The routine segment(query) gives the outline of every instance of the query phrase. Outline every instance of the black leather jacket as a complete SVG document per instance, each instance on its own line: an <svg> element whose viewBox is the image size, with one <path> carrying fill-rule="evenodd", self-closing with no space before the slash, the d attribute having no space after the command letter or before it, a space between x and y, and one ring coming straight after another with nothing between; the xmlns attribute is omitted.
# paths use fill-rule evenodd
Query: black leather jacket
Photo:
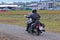
<svg viewBox="0 0 60 40"><path fill-rule="evenodd" d="M27 15L27 18L32 18L32 20L35 20L33 21L38 20L40 19L40 15L37 13L33 13L29 15Z"/></svg>

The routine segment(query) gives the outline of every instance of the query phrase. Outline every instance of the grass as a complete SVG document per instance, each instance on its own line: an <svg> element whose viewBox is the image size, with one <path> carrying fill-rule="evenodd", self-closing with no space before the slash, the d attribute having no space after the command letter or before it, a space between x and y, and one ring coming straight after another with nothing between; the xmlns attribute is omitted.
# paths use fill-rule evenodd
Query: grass
<svg viewBox="0 0 60 40"><path fill-rule="evenodd" d="M26 14L31 13L31 10L26 10L28 11L24 10L18 10L20 11L15 10L14 11L10 11L4 12L0 12L0 14L9 14L7 15L12 14L24 14L22 15ZM51 13L56 14L60 14L60 10L38 10L38 13L41 14L46 14L44 13L49 14L53 14Z"/></svg>
<svg viewBox="0 0 60 40"><path fill-rule="evenodd" d="M41 20L40 21L46 25L46 28L45 29L53 32L57 32L60 33L60 11L59 10L57 11L51 11L47 10L49 11L43 10L45 11L41 10L37 12L41 15ZM26 23L27 19L23 16L29 13L30 12L32 11L28 11L24 10L22 11L12 11L4 12L0 12L0 23L13 24L13 25L26 26Z"/></svg>
<svg viewBox="0 0 60 40"><path fill-rule="evenodd" d="M53 14L44 14L40 15L43 16L41 18L41 22L45 23L46 27L46 31L47 30L54 32L59 32L60 34L60 14L56 14L52 13Z"/></svg>

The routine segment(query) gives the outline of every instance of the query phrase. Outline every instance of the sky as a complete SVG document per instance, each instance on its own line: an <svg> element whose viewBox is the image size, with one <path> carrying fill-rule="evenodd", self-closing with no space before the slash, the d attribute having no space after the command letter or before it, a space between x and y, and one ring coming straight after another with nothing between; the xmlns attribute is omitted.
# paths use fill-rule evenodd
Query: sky
<svg viewBox="0 0 60 40"><path fill-rule="evenodd" d="M38 0L0 0L0 2L27 2L36 1L40 1Z"/></svg>

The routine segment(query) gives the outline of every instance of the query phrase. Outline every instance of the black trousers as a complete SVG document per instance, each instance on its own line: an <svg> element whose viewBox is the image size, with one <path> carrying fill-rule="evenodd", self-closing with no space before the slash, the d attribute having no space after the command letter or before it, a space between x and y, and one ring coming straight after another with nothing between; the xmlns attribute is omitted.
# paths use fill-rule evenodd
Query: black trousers
<svg viewBox="0 0 60 40"><path fill-rule="evenodd" d="M28 32L28 30L31 25L31 23L29 25L28 23L26 29Z"/></svg>

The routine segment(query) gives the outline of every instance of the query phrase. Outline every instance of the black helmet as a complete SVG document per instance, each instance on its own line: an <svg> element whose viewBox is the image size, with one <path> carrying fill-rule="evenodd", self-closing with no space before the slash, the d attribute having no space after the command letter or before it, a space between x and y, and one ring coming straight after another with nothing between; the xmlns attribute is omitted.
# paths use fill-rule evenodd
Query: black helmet
<svg viewBox="0 0 60 40"><path fill-rule="evenodd" d="M32 10L32 13L36 13L37 12L36 8L35 10Z"/></svg>

